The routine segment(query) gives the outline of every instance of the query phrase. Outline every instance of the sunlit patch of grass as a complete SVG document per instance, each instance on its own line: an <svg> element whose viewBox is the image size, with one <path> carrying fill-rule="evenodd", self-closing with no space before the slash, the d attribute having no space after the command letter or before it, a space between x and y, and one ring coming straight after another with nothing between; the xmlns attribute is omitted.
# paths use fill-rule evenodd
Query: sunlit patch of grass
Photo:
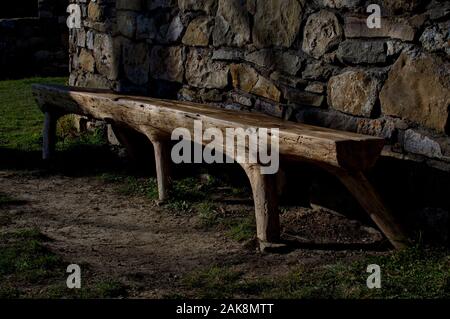
<svg viewBox="0 0 450 319"><path fill-rule="evenodd" d="M39 109L32 95L31 86L36 83L59 84L66 84L67 78L31 78L29 79L4 81L0 81L0 148L7 148L25 151L38 151L41 147L42 136L43 114Z"/></svg>
<svg viewBox="0 0 450 319"><path fill-rule="evenodd" d="M146 196L150 199L158 199L158 188L156 179L152 178L145 178L139 179L135 177L126 177L123 184L118 189L121 194L126 195L139 195Z"/></svg>
<svg viewBox="0 0 450 319"><path fill-rule="evenodd" d="M253 214L249 214L244 211L238 214L228 215L224 212L220 210L217 204L207 201L194 204L193 208L200 220L201 226L207 229L213 228L217 228L225 231L226 236L235 241L242 242L253 239L256 233L256 222Z"/></svg>
<svg viewBox="0 0 450 319"><path fill-rule="evenodd" d="M362 267L369 263L378 265L382 268L383 281L383 288L370 291L370 296L381 298L450 298L450 255L449 251L433 249L424 249L420 247L413 247L409 249L397 252L389 256L369 258L364 264L359 263L357 266Z"/></svg>
<svg viewBox="0 0 450 319"><path fill-rule="evenodd" d="M35 78L6 81L0 81L0 160L5 167L23 168L27 169L41 167L42 130L44 119L43 114L36 103L32 94L32 84L66 84L67 78ZM65 158L52 167L52 169L64 170L68 167L73 172L85 169L89 166L79 161L87 153L95 153L96 158L86 163L94 163L99 157L104 156L110 159L111 154L104 129L97 129L87 132L80 133L75 129L75 115L68 115L59 119L57 127L57 156L61 155Z"/></svg>
<svg viewBox="0 0 450 319"><path fill-rule="evenodd" d="M120 194L128 196L145 196L151 200L154 200L158 198L158 189L157 182L155 178L140 178L132 176L123 175L119 174L106 173L100 176L101 180L107 183L116 184L117 186L117 190Z"/></svg>
<svg viewBox="0 0 450 319"><path fill-rule="evenodd" d="M450 258L448 252L425 249L416 247L384 256L367 257L355 262L330 264L325 266L305 266L294 269L286 275L274 277L264 277L248 279L244 278L243 273L234 271L226 267L214 267L192 273L186 276L182 281L187 294L200 298L227 298L248 297L273 299L421 299L450 298ZM369 289L366 282L369 275L366 271L369 264L378 264L381 268L382 289Z"/></svg>
<svg viewBox="0 0 450 319"><path fill-rule="evenodd" d="M279 283L272 282L272 288L262 293L265 298L292 298L301 299L322 298L367 299L411 299L450 298L449 284L450 276L450 258L441 252L413 248L387 256L375 257L368 258L349 265L343 263L312 269L300 269L279 280ZM366 271L369 264L376 264L381 267L382 289L368 289L366 282L369 275Z"/></svg>
<svg viewBox="0 0 450 319"><path fill-rule="evenodd" d="M198 215L200 219L201 223L202 226L208 228L213 226L216 225L220 218L215 205L208 201L207 201L196 204L194 208Z"/></svg>
<svg viewBox="0 0 450 319"><path fill-rule="evenodd" d="M240 218L231 220L226 223L229 229L227 232L227 236L234 240L241 242L244 241L249 240L255 237L256 231L256 223L255 219L252 214L247 217Z"/></svg>
<svg viewBox="0 0 450 319"><path fill-rule="evenodd" d="M56 147L58 151L75 151L80 148L87 146L106 147L108 144L106 137L104 133L101 129L95 129L95 130L83 133L83 134L69 134L63 138L59 136L57 145ZM62 134L67 134L65 133L59 133Z"/></svg>
<svg viewBox="0 0 450 319"><path fill-rule="evenodd" d="M199 179L193 178L185 178L174 182L173 189L171 193L171 200L166 203L164 207L177 213L190 213L197 210L195 208L202 210L206 214L206 207L207 205L205 201L208 196L211 189L211 184L207 183L202 183ZM117 184L117 188L119 193L124 195L131 196L143 195L152 200L158 199L158 191L157 180L154 178L141 178L119 174L109 174L104 174L100 177L104 182L109 183Z"/></svg>

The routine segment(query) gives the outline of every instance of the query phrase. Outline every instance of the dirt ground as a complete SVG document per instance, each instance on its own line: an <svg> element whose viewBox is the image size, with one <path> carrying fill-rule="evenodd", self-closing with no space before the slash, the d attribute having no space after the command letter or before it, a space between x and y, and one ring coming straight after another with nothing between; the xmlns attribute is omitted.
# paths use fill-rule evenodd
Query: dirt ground
<svg viewBox="0 0 450 319"><path fill-rule="evenodd" d="M238 242L225 235L225 231L217 228L203 229L199 226L199 218L195 215L174 213L143 196L132 196L121 194L110 184L95 176L73 177L7 170L1 170L0 175L0 192L9 195L17 200L16 204L3 207L0 217L9 221L0 225L3 231L34 227L38 229L52 240L48 243L52 251L62 256L67 263L88 264L90 269L89 276L106 276L118 278L132 287L131 297L144 298L161 298L182 291L180 278L194 271L217 265L223 265L244 272L247 278L284 275L299 265L333 263L378 253L371 246L383 240L379 232L373 228L362 225L334 212L318 209L292 207L284 210L282 216L283 238L296 241L298 246L283 254L262 254L257 251L254 241ZM223 210L231 209L227 203L217 202ZM252 206L246 207L251 212Z"/></svg>

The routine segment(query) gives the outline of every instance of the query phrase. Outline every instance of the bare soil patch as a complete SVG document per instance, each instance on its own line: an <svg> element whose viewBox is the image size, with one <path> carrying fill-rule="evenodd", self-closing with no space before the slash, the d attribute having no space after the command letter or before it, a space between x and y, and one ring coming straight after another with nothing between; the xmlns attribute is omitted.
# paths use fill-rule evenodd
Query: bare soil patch
<svg viewBox="0 0 450 319"><path fill-rule="evenodd" d="M198 215L181 212L161 206L144 196L125 195L118 192L116 186L95 176L80 177L13 171L0 171L0 193L5 194L16 201L0 207L0 219L2 232L35 227L52 240L48 244L50 249L62 257L68 264L73 263L89 266L89 281L99 277L116 278L130 287L130 296L140 298L161 298L178 294L191 295L183 286L180 279L189 274L213 266L224 267L243 272L246 278L270 278L286 274L299 265L314 265L353 259L378 253L370 250L371 245L381 242L382 237L378 231L331 211L299 207L284 208L282 216L283 238L290 240L295 240L298 246L285 254L260 254L253 241L239 242L231 238L222 227L202 228ZM239 210L252 213L251 204L231 204L216 194L215 204L224 213ZM365 246L369 251L361 251Z"/></svg>

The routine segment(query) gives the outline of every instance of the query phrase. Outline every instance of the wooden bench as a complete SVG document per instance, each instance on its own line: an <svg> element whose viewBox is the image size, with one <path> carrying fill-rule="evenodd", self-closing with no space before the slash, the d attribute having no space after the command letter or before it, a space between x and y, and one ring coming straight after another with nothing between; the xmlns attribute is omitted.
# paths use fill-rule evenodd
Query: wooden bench
<svg viewBox="0 0 450 319"><path fill-rule="evenodd" d="M154 147L160 201L168 199L171 182L170 173L170 139L173 130L181 127L193 132L195 120L201 120L204 128L217 128L225 132L225 128L278 128L280 137L279 151L281 156L313 163L329 171L339 178L361 205L395 248L404 248L407 244L407 237L389 211L376 191L365 177L364 172L373 167L381 153L385 141L378 138L279 120L262 114L231 111L193 103L132 96L119 95L104 91L45 85L33 85L33 93L38 104L45 115L43 149L43 159L50 159L54 153L56 133L56 123L59 117L68 114L76 114L99 120L103 120L116 126L134 130L147 136ZM257 236L263 248L279 242L280 236L280 228L275 175L262 175L258 164L241 164L250 181L253 192L257 227Z"/></svg>

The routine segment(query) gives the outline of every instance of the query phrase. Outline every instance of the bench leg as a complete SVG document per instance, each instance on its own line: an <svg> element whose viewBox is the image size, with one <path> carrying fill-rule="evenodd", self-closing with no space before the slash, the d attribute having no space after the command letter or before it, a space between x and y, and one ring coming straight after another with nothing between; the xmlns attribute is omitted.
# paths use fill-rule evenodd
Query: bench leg
<svg viewBox="0 0 450 319"><path fill-rule="evenodd" d="M155 155L156 167L158 186L159 196L159 200L163 202L168 199L171 188L170 164L171 162L169 142L158 140L153 142L154 149Z"/></svg>
<svg viewBox="0 0 450 319"><path fill-rule="evenodd" d="M49 112L45 112L44 117L43 140L43 145L42 154L43 160L50 160L54 157L56 142L56 130L57 122L59 117L55 113Z"/></svg>
<svg viewBox="0 0 450 319"><path fill-rule="evenodd" d="M393 246L397 249L402 249L408 246L408 238L403 230L398 223L396 223L391 212L386 206L380 196L362 172L351 173L341 172L336 175L352 194L362 207L369 215Z"/></svg>
<svg viewBox="0 0 450 319"><path fill-rule="evenodd" d="M278 208L278 201L277 190L276 175L265 175L261 174L260 167L259 165L255 165L241 164L245 171L250 181L253 193L255 209L257 232L257 236L262 250L272 243L275 244L280 241L280 224Z"/></svg>
<svg viewBox="0 0 450 319"><path fill-rule="evenodd" d="M151 130L148 130L143 132L151 142L154 148L156 167L157 178L159 197L159 201L162 202L166 201L169 197L172 185L172 182L170 170L171 159L170 144L170 136L169 138L163 135L159 134L159 132Z"/></svg>

